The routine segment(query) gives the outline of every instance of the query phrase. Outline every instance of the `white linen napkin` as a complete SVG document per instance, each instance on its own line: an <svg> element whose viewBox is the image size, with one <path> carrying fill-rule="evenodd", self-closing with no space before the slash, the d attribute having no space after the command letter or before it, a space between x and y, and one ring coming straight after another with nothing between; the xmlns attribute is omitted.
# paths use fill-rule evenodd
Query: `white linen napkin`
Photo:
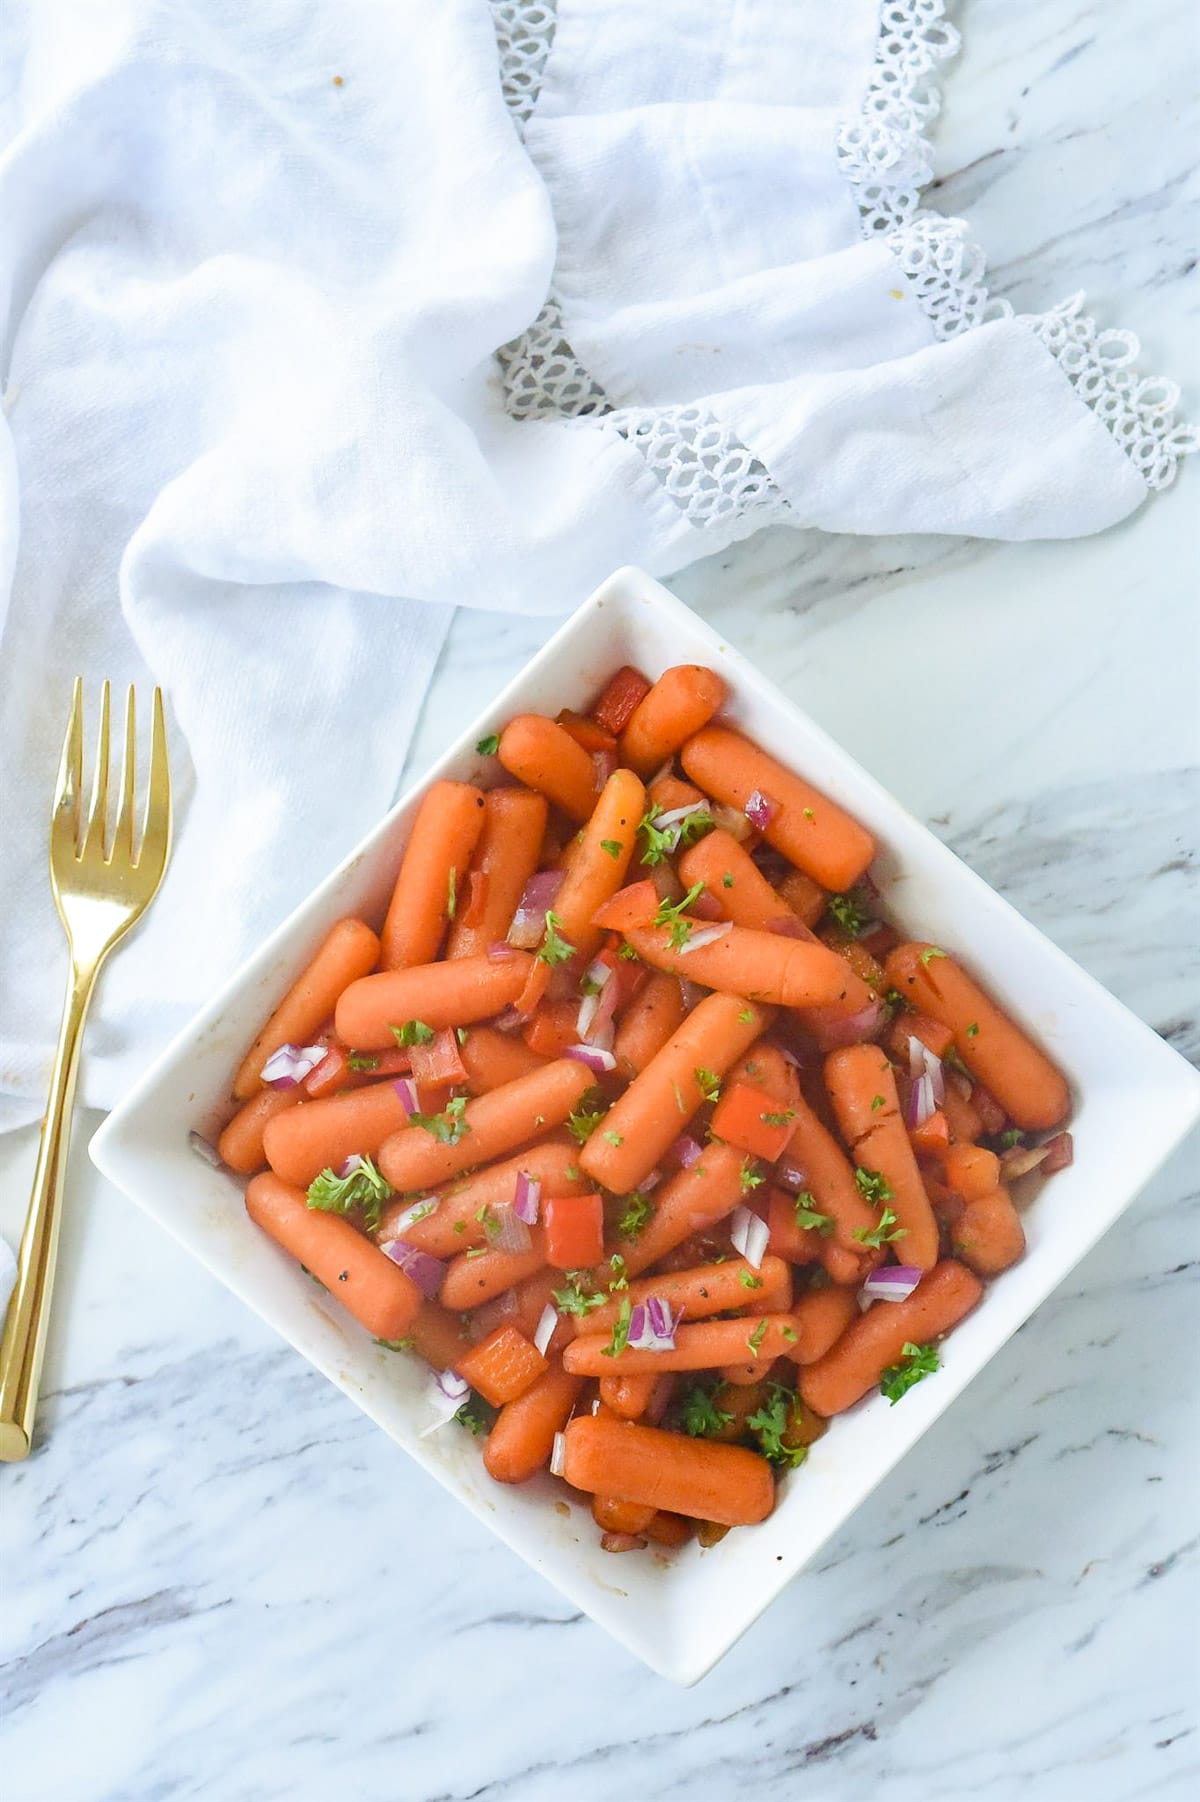
<svg viewBox="0 0 1200 1802"><path fill-rule="evenodd" d="M1174 420L1171 385L1139 382L1127 333L1098 334L1075 303L1040 320L1017 320L988 298L967 227L921 210L937 66L957 42L937 0L707 0L701 24L693 0L342 1L334 8L299 0L9 0L0 11L0 298L5 418L0 439L0 1128L37 1116L45 1090L65 961L45 875L47 813L73 674L163 684L169 698L180 831L163 896L105 976L83 1066L82 1099L107 1107L206 995L388 804L453 605L558 612L624 561L667 574L770 521L861 532L939 531L1021 538L1093 532L1131 512L1195 442Z"/></svg>

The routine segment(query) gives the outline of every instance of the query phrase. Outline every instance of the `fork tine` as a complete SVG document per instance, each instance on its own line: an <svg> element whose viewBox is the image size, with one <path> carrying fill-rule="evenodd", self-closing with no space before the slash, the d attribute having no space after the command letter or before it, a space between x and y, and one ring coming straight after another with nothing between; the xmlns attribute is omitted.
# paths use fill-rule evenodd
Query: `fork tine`
<svg viewBox="0 0 1200 1802"><path fill-rule="evenodd" d="M53 805L52 850L75 852L81 813L83 743L83 677L76 677L73 687L71 708L61 758Z"/></svg>
<svg viewBox="0 0 1200 1802"><path fill-rule="evenodd" d="M109 853L110 862L119 852L123 861L133 864L134 834L134 808L136 777L136 717L135 690L131 683L127 692L124 744L119 808Z"/></svg>
<svg viewBox="0 0 1200 1802"><path fill-rule="evenodd" d="M102 684L95 768L83 850L103 853L108 800L110 753L110 683L106 678Z"/></svg>
<svg viewBox="0 0 1200 1802"><path fill-rule="evenodd" d="M171 786L163 706L162 691L157 685L154 689L149 777L142 844L137 857L137 867L156 866L161 871L165 865L170 843L171 829Z"/></svg>

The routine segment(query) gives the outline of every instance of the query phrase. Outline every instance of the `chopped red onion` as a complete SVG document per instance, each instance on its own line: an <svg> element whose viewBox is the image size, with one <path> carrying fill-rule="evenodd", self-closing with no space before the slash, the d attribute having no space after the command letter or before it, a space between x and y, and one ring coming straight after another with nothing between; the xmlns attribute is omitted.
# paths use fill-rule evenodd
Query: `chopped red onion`
<svg viewBox="0 0 1200 1802"><path fill-rule="evenodd" d="M431 1371L426 1391L427 1399L435 1417L421 1432L420 1437L424 1438L452 1420L459 1409L470 1396L470 1385L453 1370Z"/></svg>
<svg viewBox="0 0 1200 1802"><path fill-rule="evenodd" d="M533 1336L533 1342L537 1350L544 1355L558 1323L558 1315L552 1304L547 1304L540 1317Z"/></svg>
<svg viewBox="0 0 1200 1802"><path fill-rule="evenodd" d="M677 1138L669 1148L668 1155L682 1168L690 1168L703 1154L703 1148L697 1140L686 1134Z"/></svg>
<svg viewBox="0 0 1200 1802"><path fill-rule="evenodd" d="M767 924L766 930L775 935L799 940L814 941L816 936L795 914L778 916Z"/></svg>
<svg viewBox="0 0 1200 1802"><path fill-rule="evenodd" d="M703 1000L709 991L702 986L693 982L689 979L682 976L678 978L685 1010L690 1012Z"/></svg>
<svg viewBox="0 0 1200 1802"><path fill-rule="evenodd" d="M527 1023L528 1016L513 1006L508 1006L492 1020L492 1024L498 1030L505 1033L510 1033L519 1029Z"/></svg>
<svg viewBox="0 0 1200 1802"><path fill-rule="evenodd" d="M528 1225L518 1216L511 1204L500 1204L493 1209L496 1225L491 1241L492 1249L509 1254L521 1254L531 1249L532 1239Z"/></svg>
<svg viewBox="0 0 1200 1802"><path fill-rule="evenodd" d="M652 1191L662 1180L662 1173L654 1168L644 1177L638 1186L639 1192L644 1194Z"/></svg>
<svg viewBox="0 0 1200 1802"><path fill-rule="evenodd" d="M918 1128L926 1124L936 1111L936 1101L934 1096L932 1078L923 1072L916 1080L911 1083L906 1110L906 1123L911 1128Z"/></svg>
<svg viewBox="0 0 1200 1802"><path fill-rule="evenodd" d="M494 961L501 961L512 958L518 952L518 947L506 941L501 941L488 944L486 955ZM538 941L540 944L540 937L544 930L544 921Z"/></svg>
<svg viewBox="0 0 1200 1802"><path fill-rule="evenodd" d="M1070 1166L1073 1162L1073 1138L1069 1132L1064 1131L1057 1134L1046 1142L1045 1149L1048 1155L1044 1161L1044 1174L1048 1175Z"/></svg>
<svg viewBox="0 0 1200 1802"><path fill-rule="evenodd" d="M774 1180L783 1187L794 1193L798 1193L807 1187L809 1179L801 1167L793 1161L784 1160L775 1167Z"/></svg>
<svg viewBox="0 0 1200 1802"><path fill-rule="evenodd" d="M924 1273L919 1267L895 1265L881 1268L873 1272L862 1285L861 1295L887 1301L902 1301L907 1299L917 1287Z"/></svg>
<svg viewBox="0 0 1200 1802"><path fill-rule="evenodd" d="M211 1167L218 1168L222 1167L223 1162L216 1148L206 1139L196 1131L190 1131L188 1137L188 1142L192 1151Z"/></svg>
<svg viewBox="0 0 1200 1802"><path fill-rule="evenodd" d="M918 1037L910 1034L908 1040L910 1077L916 1082L923 1076L928 1077L931 1083L935 1106L939 1106L945 1101L945 1080L942 1060L933 1053Z"/></svg>
<svg viewBox="0 0 1200 1802"><path fill-rule="evenodd" d="M779 812L779 803L756 788L751 793L745 804L744 811L747 818L758 831L765 831L773 818Z"/></svg>
<svg viewBox="0 0 1200 1802"><path fill-rule="evenodd" d="M581 1000L576 1021L576 1030L581 1040L587 1040L599 1009L600 992L585 994Z"/></svg>
<svg viewBox="0 0 1200 1802"><path fill-rule="evenodd" d="M538 1221L541 1187L541 1179L531 1178L525 1171L518 1171L512 1205L513 1214L527 1226L534 1226Z"/></svg>
<svg viewBox="0 0 1200 1802"><path fill-rule="evenodd" d="M364 1160L360 1154L350 1154L341 1162L335 1173L339 1179L345 1180L356 1171L362 1168L364 1164Z"/></svg>
<svg viewBox="0 0 1200 1802"><path fill-rule="evenodd" d="M657 1379L644 1417L647 1423L652 1426L659 1425L665 1416L670 1405L676 1381L672 1375L665 1375Z"/></svg>
<svg viewBox="0 0 1200 1802"><path fill-rule="evenodd" d="M579 1062L595 1074L604 1074L615 1069L617 1060L612 1052L594 1045L576 1044L566 1048L561 1055Z"/></svg>
<svg viewBox="0 0 1200 1802"><path fill-rule="evenodd" d="M552 908L564 878L564 871L538 871L526 883L511 923L507 937L509 946L522 949L534 949L541 945L546 929L545 914Z"/></svg>
<svg viewBox="0 0 1200 1802"><path fill-rule="evenodd" d="M394 1229L398 1236L403 1234L404 1230L416 1221L430 1217L437 1209L440 1204L440 1197L431 1195L418 1199L400 1214L393 1224Z"/></svg>
<svg viewBox="0 0 1200 1802"><path fill-rule="evenodd" d="M555 1432L549 1466L551 1474L558 1477L562 1477L565 1469L566 1453L566 1435L562 1432Z"/></svg>
<svg viewBox="0 0 1200 1802"><path fill-rule="evenodd" d="M435 1299L440 1290L445 1274L443 1262L401 1239L397 1238L384 1243L381 1248L390 1259L400 1267L426 1298Z"/></svg>
<svg viewBox="0 0 1200 1802"><path fill-rule="evenodd" d="M594 771L594 786L597 794L603 789L617 767L616 751L601 749L591 752Z"/></svg>
<svg viewBox="0 0 1200 1802"><path fill-rule="evenodd" d="M699 812L708 812L707 802L699 801L659 814L653 823L657 831L666 832L673 826L681 825L686 819Z"/></svg>
<svg viewBox="0 0 1200 1802"><path fill-rule="evenodd" d="M647 1541L644 1537L623 1532L605 1531L600 1540L601 1549L609 1553L622 1553L646 1548Z"/></svg>
<svg viewBox="0 0 1200 1802"><path fill-rule="evenodd" d="M1039 1167L1050 1155L1051 1145L1047 1143L1037 1147L1015 1147L1001 1155L1000 1172L1002 1181L1006 1182L1018 1179Z"/></svg>
<svg viewBox="0 0 1200 1802"><path fill-rule="evenodd" d="M415 1113L420 1111L420 1101L416 1083L410 1078L400 1078L393 1081L393 1087L406 1114L410 1116Z"/></svg>
<svg viewBox="0 0 1200 1802"><path fill-rule="evenodd" d="M703 948L723 938L733 930L733 921L724 921L718 924L709 925L693 932L683 944L678 947L680 956Z"/></svg>
<svg viewBox="0 0 1200 1802"><path fill-rule="evenodd" d="M730 1227L730 1236L733 1246L754 1269L760 1268L769 1240L769 1228L767 1222L745 1207L738 1207L731 1216Z"/></svg>
<svg viewBox="0 0 1200 1802"><path fill-rule="evenodd" d="M719 921L725 917L718 901L707 889L703 889L691 904L690 911L693 917L708 921Z"/></svg>
<svg viewBox="0 0 1200 1802"><path fill-rule="evenodd" d="M824 1049L829 1050L870 1040L878 1030L886 1011L883 1002L876 998L853 1015L839 1017L831 1015L830 1009L806 1010L806 1017Z"/></svg>
<svg viewBox="0 0 1200 1802"><path fill-rule="evenodd" d="M669 1351L675 1349L675 1332L684 1312L681 1308L677 1314L673 1312L669 1304L659 1296L651 1295L645 1302L636 1304L631 1311L627 1344L632 1349L659 1351Z"/></svg>
<svg viewBox="0 0 1200 1802"><path fill-rule="evenodd" d="M327 1055L327 1047L314 1045L299 1047L289 1043L278 1048L265 1062L261 1071L262 1080L271 1087L282 1090L296 1087Z"/></svg>
<svg viewBox="0 0 1200 1802"><path fill-rule="evenodd" d="M751 836L753 827L743 811L719 802L713 801L709 810L712 814L717 828L726 831L740 843L745 843Z"/></svg>

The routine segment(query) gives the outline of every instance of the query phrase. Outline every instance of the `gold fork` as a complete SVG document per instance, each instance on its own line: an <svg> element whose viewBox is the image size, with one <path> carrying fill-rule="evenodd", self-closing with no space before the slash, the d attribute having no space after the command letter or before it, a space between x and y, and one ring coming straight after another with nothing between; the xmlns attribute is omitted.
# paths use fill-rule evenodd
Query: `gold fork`
<svg viewBox="0 0 1200 1802"><path fill-rule="evenodd" d="M140 846L135 843L136 722L134 689L128 690L120 797L115 823L108 827L110 684L102 685L96 761L86 821L83 816L83 684L76 679L51 820L50 870L53 895L67 935L71 968L28 1214L19 1252L17 1281L8 1308L0 1350L0 1461L25 1459L30 1450L51 1303L72 1110L85 1018L98 972L106 956L145 911L159 888L170 850L171 794L161 691L154 689L149 780Z"/></svg>

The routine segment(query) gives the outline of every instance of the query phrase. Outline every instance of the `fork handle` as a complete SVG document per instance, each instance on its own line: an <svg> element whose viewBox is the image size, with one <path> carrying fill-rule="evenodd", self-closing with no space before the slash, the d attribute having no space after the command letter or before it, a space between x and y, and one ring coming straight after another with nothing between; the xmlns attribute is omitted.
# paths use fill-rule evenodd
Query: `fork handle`
<svg viewBox="0 0 1200 1802"><path fill-rule="evenodd" d="M86 964L73 959L71 980L66 997L41 1136L31 1199L19 1250L17 1279L7 1312L0 1349L0 1461L15 1462L27 1457L31 1448L38 1392L50 1316L74 1096L85 1019L100 962L99 956Z"/></svg>

